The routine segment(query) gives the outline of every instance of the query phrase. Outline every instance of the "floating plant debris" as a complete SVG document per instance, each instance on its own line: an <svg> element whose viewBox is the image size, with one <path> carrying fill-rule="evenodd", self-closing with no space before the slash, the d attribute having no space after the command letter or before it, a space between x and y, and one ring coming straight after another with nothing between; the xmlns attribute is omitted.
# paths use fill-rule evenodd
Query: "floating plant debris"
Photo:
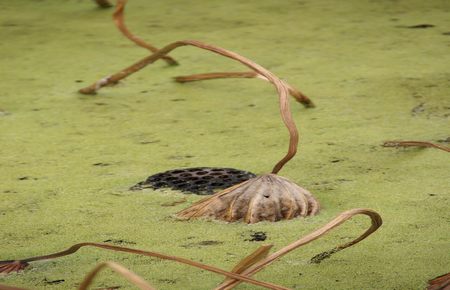
<svg viewBox="0 0 450 290"><path fill-rule="evenodd" d="M175 80L180 83L185 82L218 78L258 78L272 83L274 79L259 71L259 65L252 65L247 61L241 61L242 57L232 52L216 47L207 45L197 41L179 41L168 45L160 50L130 32L124 22L124 11L127 0L118 0L116 6L115 12L113 14L113 19L116 26L121 32L126 37L137 45L145 48L154 53L127 68L115 74L107 76L87 87L80 89L79 92L83 94L95 94L100 89L105 86L113 86L119 83L119 81L138 71L159 59L163 59L170 65L178 65L177 61L167 55L170 51L180 46L189 45L212 51L227 57L237 60L253 70L248 72L226 72L199 74L176 77ZM310 108L314 107L314 102L301 92L282 80L278 79L283 85L287 87L289 94L306 107Z"/></svg>
<svg viewBox="0 0 450 290"><path fill-rule="evenodd" d="M196 167L198 168L188 168L171 170L153 175L149 177L144 181L137 184L130 188L132 190L140 190L146 188L158 189L163 188L169 188L188 193L193 193L202 195L213 194L215 190L224 189L234 185L238 184L256 176L253 173L232 168Z"/></svg>
<svg viewBox="0 0 450 290"><path fill-rule="evenodd" d="M205 199L178 213L177 216L183 219L195 218L203 216L230 221L237 221L242 220L248 223L256 223L263 220L274 221L293 218L299 216L308 216L317 214L320 207L318 201L307 191L298 186L293 186L292 182L276 175L286 163L294 157L297 151L299 136L298 131L292 117L289 104L290 86L265 68L242 56L231 51L215 46L192 40L185 40L171 43L155 53L117 73L102 79L79 91L84 94L93 94L102 87L113 84L159 59L166 54L178 47L185 46L192 46L213 52L240 62L253 70L267 81L275 86L278 94L281 117L289 133L289 142L288 151L283 158L276 163L272 170L271 174L263 175L262 178L256 177L237 185L225 189L209 198ZM224 208L237 209L234 205L234 201L238 199L239 194L246 197L238 200L252 203L247 205L241 204L246 211L233 212L229 214L224 212ZM251 191L246 188L263 188L263 190ZM290 188L289 194L284 194L285 188ZM266 205L271 213L264 213ZM230 204L221 204L223 201ZM267 194L271 198L266 198Z"/></svg>
<svg viewBox="0 0 450 290"><path fill-rule="evenodd" d="M194 40L184 40L171 43L151 55L146 57L124 69L114 74L105 77L78 91L83 94L94 94L103 87L116 84L121 80L162 58L176 48L184 46L191 46L212 52L234 60L244 65L253 71L253 74L230 73L206 74L206 78L197 75L184 77L185 81L193 78L198 80L203 79L222 77L258 77L270 83L277 89L281 118L289 133L289 141L288 150L282 159L277 162L270 173L262 176L253 178L230 187L198 202L192 206L178 213L177 216L183 219L195 218L203 216L230 221L244 221L248 223L256 223L264 220L271 221L277 221L283 219L289 219L299 216L305 217L317 214L320 207L318 202L308 191L277 175L283 166L295 156L298 147L299 135L290 110L289 95L293 96L306 107L313 106L310 99L262 66L236 53L217 46ZM123 11L126 0L119 0L120 6L118 6L114 14L114 19L119 27L123 22ZM183 186L195 191L208 181L198 178L197 184L188 183ZM160 181L156 184L160 187L168 187L167 180ZM239 207L234 203L239 200ZM194 178L194 176L185 176L189 178ZM224 177L220 179L224 183ZM133 189L140 187L135 185Z"/></svg>
<svg viewBox="0 0 450 290"><path fill-rule="evenodd" d="M145 48L154 53L158 51L158 49L149 43L143 40L130 32L124 23L124 10L127 0L118 0L116 6L115 12L113 14L113 19L115 23L117 28L120 30L123 35L133 42L139 46ZM165 56L161 58L166 61L170 65L178 65L178 62L169 56Z"/></svg>
<svg viewBox="0 0 450 290"><path fill-rule="evenodd" d="M247 72L217 72L211 73L197 74L185 76L179 76L174 78L175 82L183 83L206 80L225 78L256 78L268 81L268 79L257 73L253 71ZM311 108L315 107L314 103L306 96L302 93L296 89L290 86L289 84L285 83L285 85L289 88L289 92L291 96L295 98L297 102L301 103L307 108Z"/></svg>
<svg viewBox="0 0 450 290"><path fill-rule="evenodd" d="M76 244L65 250L47 255L39 256L18 260L14 260L0 261L0 273L7 274L21 271L30 265L29 263L36 261L53 259L73 254L83 247L91 247L127 253L173 261L205 270L225 276L225 280L214 289L219 290L231 289L244 282L270 289L282 289L287 290L288 288L270 283L254 279L251 276L268 266L286 254L325 235L333 229L339 226L356 215L367 215L371 220L371 224L369 228L357 238L346 243L333 248L333 254L352 246L362 241L376 231L382 224L382 218L378 213L370 209L359 208L346 211L342 213L322 227L269 255L269 252L273 245L263 245L245 257L229 272L219 268L184 258L166 254L100 243L94 243L88 242ZM84 290L88 288L101 269L108 267L115 271L124 277L129 281L141 289L150 290L155 289L143 279L122 266L113 262L102 262L86 275L84 279L80 284L78 290ZM24 290L21 288L0 285L0 289L11 290ZM213 241L203 241L203 243L210 245Z"/></svg>

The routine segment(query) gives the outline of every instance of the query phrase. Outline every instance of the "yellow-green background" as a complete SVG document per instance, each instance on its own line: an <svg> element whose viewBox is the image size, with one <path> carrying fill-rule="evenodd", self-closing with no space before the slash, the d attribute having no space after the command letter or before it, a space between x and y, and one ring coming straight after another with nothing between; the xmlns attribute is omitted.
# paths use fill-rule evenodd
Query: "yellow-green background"
<svg viewBox="0 0 450 290"><path fill-rule="evenodd" d="M297 289L423 289L428 279L450 271L449 154L435 149L398 149L381 147L382 141L391 139L444 140L449 136L450 80L450 5L448 1L401 0L397 1L286 1L218 1L129 1L126 20L130 30L159 47L180 39L196 39L235 51L259 63L309 95L318 106L308 110L292 101L292 111L301 135L298 155L279 173L313 192L323 206L321 214L313 218L252 225L202 221L177 221L171 216L200 197L188 195L188 202L171 207L161 205L183 198L180 192L147 190L131 193L127 188L154 173L181 167L210 166L233 167L258 173L268 172L287 150L288 136L279 116L276 93L268 83L252 79L222 80L180 85L171 80L172 76L215 71L246 70L241 65L208 52L186 46L171 53L182 65L171 68L160 61L127 79L114 88L105 88L96 96L78 95L77 89L120 69L149 54L121 36L111 21L112 9L98 9L93 1L17 0L0 2L0 45L1 61L0 100L0 260L20 258L54 252L81 241L123 240L122 245L177 255L228 269L262 243L245 241L252 232L265 231L268 236L267 242L278 248L316 229L344 210L357 207L367 207L378 211L384 219L383 228L361 243L318 264L307 263L315 255L360 234L368 225L366 218L358 217L326 237L290 254L258 274L257 278ZM220 282L223 277L171 262L83 248L75 255L48 262L35 263L24 272L0 278L0 283L31 288L74 289L87 271L100 261L113 260L126 266L160 289L209 289ZM117 286L130 287L125 281L106 271L97 281L95 287ZM404 27L432 23L435 27L414 30ZM44 282L65 279L63 283L50 285ZM240 289L254 289L248 285L242 285ZM109 166L92 166L103 162ZM201 241L218 241L209 245Z"/></svg>

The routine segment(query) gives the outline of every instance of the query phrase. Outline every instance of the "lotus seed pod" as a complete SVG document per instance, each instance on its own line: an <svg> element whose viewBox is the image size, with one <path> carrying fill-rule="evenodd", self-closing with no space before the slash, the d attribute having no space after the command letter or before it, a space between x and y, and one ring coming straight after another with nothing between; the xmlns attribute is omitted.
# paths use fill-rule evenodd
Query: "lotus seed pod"
<svg viewBox="0 0 450 290"><path fill-rule="evenodd" d="M274 174L266 174L248 180L219 192L212 196L201 200L190 207L178 213L178 217L187 219L191 218L204 217L223 220L228 222L241 221L248 223L256 223L262 221L277 221L285 219L291 219L298 216L306 217L314 215L318 213L320 207L318 201L313 197L311 193L285 178L279 176Z"/></svg>

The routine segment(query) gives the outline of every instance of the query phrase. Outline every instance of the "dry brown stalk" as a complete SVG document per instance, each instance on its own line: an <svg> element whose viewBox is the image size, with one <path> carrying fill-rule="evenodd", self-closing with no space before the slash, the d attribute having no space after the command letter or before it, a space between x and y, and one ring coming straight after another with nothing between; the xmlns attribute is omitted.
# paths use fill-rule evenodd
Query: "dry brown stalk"
<svg viewBox="0 0 450 290"><path fill-rule="evenodd" d="M79 286L79 290L84 290L88 289L89 285L91 285L94 279L99 273L103 269L110 268L125 278L134 285L143 290L157 290L153 287L138 275L117 263L109 261L106 262L103 262L98 264L93 270L86 275L84 279Z"/></svg>
<svg viewBox="0 0 450 290"><path fill-rule="evenodd" d="M258 73L251 71L247 71L249 72L216 72L212 73L196 74L185 76L180 76L174 77L174 81L181 83L199 81L203 80L207 80L221 78L254 78L258 77Z"/></svg>
<svg viewBox="0 0 450 290"><path fill-rule="evenodd" d="M183 46L192 46L207 50L237 61L248 67L265 78L276 87L279 97L280 110L282 118L290 134L290 139L288 151L284 158L275 165L272 172L276 174L289 160L295 156L297 150L298 140L298 132L291 114L288 100L289 88L286 84L268 70L248 59L236 53L216 46L207 44L193 40L185 40L183 41L178 41L170 44L161 49L157 52L141 60L119 72L100 80L87 87L80 90L81 93L86 94L95 94L97 90L105 86L119 82L122 79L152 63L176 48Z"/></svg>
<svg viewBox="0 0 450 290"><path fill-rule="evenodd" d="M370 209L359 208L346 211L342 213L334 219L322 227L302 238L294 242L263 259L257 262L245 270L240 274L251 276L281 257L290 252L323 236L330 231L356 215L360 214L369 216L371 220L371 226L359 237L349 242L334 248L335 253L358 243L366 238L378 229L382 224L381 216L376 212ZM242 282L235 280L233 281L225 281L218 286L215 290L220 290L231 289Z"/></svg>
<svg viewBox="0 0 450 290"><path fill-rule="evenodd" d="M231 272L236 273L241 273L254 264L263 259L269 254L270 250L273 246L274 245L263 245L240 261L232 270ZM232 279L227 277L225 281L232 280Z"/></svg>
<svg viewBox="0 0 450 290"><path fill-rule="evenodd" d="M289 289L271 283L259 281L239 274L226 271L216 267L207 265L187 259L179 257L167 255L156 252L147 251L135 249L100 243L85 242L87 243L82 243L76 244L65 250L52 254L34 257L18 260L0 261L0 273L8 274L12 272L17 272L27 267L30 262L36 261L53 259L73 254L81 248L86 246L104 249L135 254L145 256L153 257L161 259L174 261L219 274L238 280L242 280L248 283L270 289L284 290ZM15 267L13 271L7 265L21 265L21 268Z"/></svg>
<svg viewBox="0 0 450 290"><path fill-rule="evenodd" d="M428 281L428 285L426 289L429 290L450 290L450 273L446 273L448 274L444 274L433 279Z"/></svg>
<svg viewBox="0 0 450 290"><path fill-rule="evenodd" d="M127 0L117 0L116 8L113 14L113 19L116 26L122 33L126 37L132 41L139 46L145 48L153 53L158 51L158 48L157 48L138 37L134 35L129 31L124 22L124 11ZM162 59L166 61L170 65L178 65L178 62L169 56L163 56Z"/></svg>
<svg viewBox="0 0 450 290"><path fill-rule="evenodd" d="M99 7L104 8L108 8L114 6L107 0L94 0L97 4Z"/></svg>
<svg viewBox="0 0 450 290"><path fill-rule="evenodd" d="M125 25L124 20L124 11L127 0L118 0L116 5L116 9L113 15L113 19L115 23L117 28L123 33L123 35L138 45L147 49L152 52L156 52L159 50L152 45L144 41L130 32ZM247 78L254 78L256 77L268 81L265 77L254 72L223 72L221 73L213 73L180 77L174 78L179 82L184 82L196 80L218 78L242 77ZM315 107L312 101L305 95L296 89L289 85L290 84L284 83L289 89L290 94L299 102L303 104L306 107ZM174 59L169 56L165 55L161 57L161 58L167 61L168 64L174 65L178 64ZM114 85L118 81L109 83L109 85Z"/></svg>
<svg viewBox="0 0 450 290"><path fill-rule="evenodd" d="M174 78L177 82L181 83L190 82L196 81L207 80L222 78L258 78L263 80L268 81L266 78L253 71L247 72L217 72L211 73L197 74L185 76L179 76ZM297 102L302 103L306 107L310 108L315 107L314 103L305 95L285 82L284 83L289 89L289 93L295 98Z"/></svg>
<svg viewBox="0 0 450 290"><path fill-rule="evenodd" d="M442 145L424 141L385 141L383 144L384 147L430 147L439 149L448 152L450 152L450 148Z"/></svg>

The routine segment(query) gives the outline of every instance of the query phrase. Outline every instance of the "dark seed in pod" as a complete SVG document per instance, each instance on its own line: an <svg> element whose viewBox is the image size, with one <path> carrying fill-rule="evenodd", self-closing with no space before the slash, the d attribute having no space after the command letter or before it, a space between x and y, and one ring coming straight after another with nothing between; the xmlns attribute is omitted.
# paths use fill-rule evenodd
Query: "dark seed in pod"
<svg viewBox="0 0 450 290"><path fill-rule="evenodd" d="M146 188L158 189L161 188L170 188L174 190L179 190L185 193L193 193L203 195L213 194L216 191L224 189L245 181L256 176L256 175L250 172L232 168L222 168L200 167L195 168L175 169L155 174L142 181L130 188L130 190L140 190Z"/></svg>

